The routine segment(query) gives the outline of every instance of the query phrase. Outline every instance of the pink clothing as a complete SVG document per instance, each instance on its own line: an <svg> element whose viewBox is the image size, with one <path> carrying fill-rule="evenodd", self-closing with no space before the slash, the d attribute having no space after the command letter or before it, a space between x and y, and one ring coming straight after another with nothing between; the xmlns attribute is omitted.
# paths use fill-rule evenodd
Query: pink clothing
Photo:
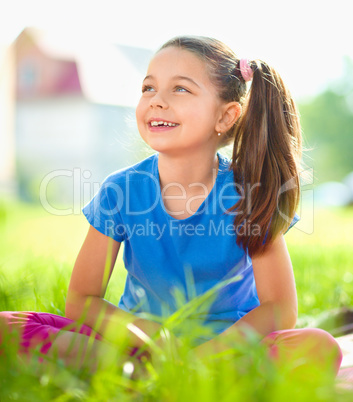
<svg viewBox="0 0 353 402"><path fill-rule="evenodd" d="M20 337L20 352L27 353L32 349L39 345L42 345L40 351L41 353L46 354L51 347L53 338L62 330L84 334L88 336L94 335L96 339L101 339L100 335L96 333L89 327L83 324L79 325L70 319L60 316L48 313L26 312L16 312L7 311L3 312L0 312L0 355L1 351L2 339L5 333L16 331Z"/></svg>
<svg viewBox="0 0 353 402"><path fill-rule="evenodd" d="M324 330L317 328L304 328L300 329L295 329L276 331L271 333L262 340L269 348L269 353L275 360L286 361L294 359L303 358L303 363L313 364L317 364L324 369L330 369L330 364L336 375L337 375L342 361L343 355L341 350L337 342L333 336Z"/></svg>
<svg viewBox="0 0 353 402"><path fill-rule="evenodd" d="M305 358L308 363L316 363L323 367L331 368L337 375L342 359L342 353L335 339L328 333L323 330L315 328L306 328L302 329L297 329L277 331L270 334L261 341L268 346L270 356L279 361L284 361L288 359L300 357ZM63 330L80 333L89 336L94 335L96 339L102 339L100 335L96 333L89 327L85 325L79 325L70 319L52 314L47 313L25 312L0 312L0 355L5 331L9 332L18 331L20 338L20 352L24 353L28 353L34 348L41 345L40 352L46 354L50 348L54 337L59 331Z"/></svg>

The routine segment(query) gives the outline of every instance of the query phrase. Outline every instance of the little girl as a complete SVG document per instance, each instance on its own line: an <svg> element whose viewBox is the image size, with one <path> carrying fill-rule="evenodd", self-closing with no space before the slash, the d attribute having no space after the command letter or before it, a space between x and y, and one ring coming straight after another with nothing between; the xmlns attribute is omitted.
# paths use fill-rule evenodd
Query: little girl
<svg viewBox="0 0 353 402"><path fill-rule="evenodd" d="M340 349L331 335L319 329L294 329L297 316L297 299L291 262L283 234L299 220L295 213L299 200L299 164L301 156L301 134L298 113L291 95L277 72L261 60L251 61L238 58L232 50L218 40L204 37L177 37L164 44L151 61L142 86L142 96L136 110L137 123L141 137L156 153L139 163L111 174L104 182L99 191L83 211L90 225L89 230L74 267L67 295L66 318L45 313L23 312L0 312L3 330L20 330L22 351L27 352L39 345L43 354L55 352L69 361L77 357L77 348L67 349L70 342L87 344L88 335L94 334L96 347L128 337L127 351L131 354L144 344L144 334L152 336L160 330L160 323L184 304L218 286L211 303L205 308L201 307L188 318L206 330L194 338L195 351L201 356L227 347L224 342L241 342L248 328L254 330L268 347L271 357L288 359L298 353L299 348L306 344L305 358L338 370L341 358ZM122 242L124 242L124 262L128 273L124 292L117 307L104 300L104 294ZM231 161L217 151L222 147L233 143L233 153Z"/></svg>

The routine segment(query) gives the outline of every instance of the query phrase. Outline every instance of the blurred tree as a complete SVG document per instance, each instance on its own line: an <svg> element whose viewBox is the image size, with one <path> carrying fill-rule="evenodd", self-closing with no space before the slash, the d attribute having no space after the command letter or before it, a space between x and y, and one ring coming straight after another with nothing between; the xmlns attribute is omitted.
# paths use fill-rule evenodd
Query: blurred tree
<svg viewBox="0 0 353 402"><path fill-rule="evenodd" d="M305 146L310 149L304 158L305 163L310 167L314 167L314 177L316 183L333 180L339 181L346 175L353 170L353 60L345 56L344 63L344 72L342 76L338 81L331 83L325 91L319 94L309 101L305 102L299 103L299 107L305 142Z"/></svg>

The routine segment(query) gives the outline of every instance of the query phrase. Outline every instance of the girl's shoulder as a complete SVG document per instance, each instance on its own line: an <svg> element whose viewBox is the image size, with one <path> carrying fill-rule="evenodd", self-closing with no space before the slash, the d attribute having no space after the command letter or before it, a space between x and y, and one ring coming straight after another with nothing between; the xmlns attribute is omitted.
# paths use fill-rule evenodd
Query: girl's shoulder
<svg viewBox="0 0 353 402"><path fill-rule="evenodd" d="M127 167L118 170L110 174L105 178L104 183L109 183L122 184L127 182L131 182L144 180L153 178L156 165L158 162L158 154L156 153L141 161Z"/></svg>

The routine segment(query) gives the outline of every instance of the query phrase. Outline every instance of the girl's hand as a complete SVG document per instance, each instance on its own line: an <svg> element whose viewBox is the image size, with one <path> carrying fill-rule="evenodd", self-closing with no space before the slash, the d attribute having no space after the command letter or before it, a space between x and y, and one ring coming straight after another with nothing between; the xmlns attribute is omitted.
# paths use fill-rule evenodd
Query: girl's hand
<svg viewBox="0 0 353 402"><path fill-rule="evenodd" d="M199 358L203 358L212 355L221 355L230 353L232 354L236 354L238 348L247 348L250 340L260 341L260 338L253 328L245 324L239 325L236 324L230 327L231 331L227 330L208 341L194 348L194 351Z"/></svg>
<svg viewBox="0 0 353 402"><path fill-rule="evenodd" d="M157 335L157 332L161 330L162 326L154 321L147 320L142 318L139 318L135 320L134 319L133 323L127 325L131 335L131 339L133 344L131 346L137 347L141 347L147 343Z"/></svg>
<svg viewBox="0 0 353 402"><path fill-rule="evenodd" d="M152 353L155 348L155 350L161 349L163 350L171 345L178 346L179 340L169 331L160 324L153 321L146 320L146 319L139 318L131 324L127 324L131 334L131 340L132 342L130 346L134 348L144 348L142 349Z"/></svg>

